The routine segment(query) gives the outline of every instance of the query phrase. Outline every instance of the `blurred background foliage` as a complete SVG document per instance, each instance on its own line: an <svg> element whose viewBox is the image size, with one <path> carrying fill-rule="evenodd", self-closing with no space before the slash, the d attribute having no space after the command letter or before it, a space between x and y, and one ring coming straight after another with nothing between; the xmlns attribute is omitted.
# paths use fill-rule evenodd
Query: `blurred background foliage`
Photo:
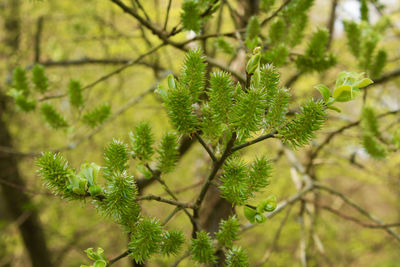
<svg viewBox="0 0 400 267"><path fill-rule="evenodd" d="M49 81L49 96L66 92L70 78L86 85L111 72L159 44L159 39L109 1L88 0L84 1L19 0L21 29L17 51L1 42L0 50L1 91L6 91L13 66L30 67L35 61L35 40L41 23L39 62L45 66ZM0 202L0 266L30 266L30 261L17 227L32 210L38 210L54 266L77 266L88 261L84 251L87 247L103 247L108 257L116 256L126 249L128 240L118 226L100 217L93 208L78 202L64 202L44 189L36 174L34 157L19 157L19 170L27 186L23 189L33 200L18 220L9 220L6 215L4 201ZM85 161L102 163L103 147L114 138L128 141L128 134L141 120L150 122L157 141L171 127L159 98L154 94L148 94L136 104L103 125L90 139L85 137L93 130L78 121L82 111L72 110L66 97L51 100L72 124L67 129L55 131L45 124L38 110L25 115L10 106L2 115L11 133L15 151L36 152L67 146L82 138L83 142L63 154L75 168ZM384 160L374 160L362 149L362 132L358 126L343 132L325 147L314 161L315 177L342 192L385 222L400 222L400 153L389 153ZM310 239L309 266L400 266L399 242L380 229L366 228L322 209ZM166 70L178 74L185 53L175 48L165 46L129 68L84 92L85 110L92 109L104 103L110 103L112 114L153 86ZM277 243L265 266L300 266L299 246L301 229L298 220L300 205L293 205L288 214L284 211L272 219L246 232L240 244L247 249L251 267L261 260L270 247L283 220L288 216ZM324 72L314 72L301 75L290 87L295 103L291 109L295 109L307 96L320 97L313 86L319 83L331 85L340 71L363 71L348 49L342 20L360 21L360 2L355 0L341 0L337 2L331 51L337 58L337 65ZM276 160L271 184L264 194L274 194L282 201L297 191L293 182L298 175L286 158L279 152L282 148L279 140L272 140L246 150L249 159L264 154ZM400 4L394 0L369 2L371 22L376 22L384 15L391 23L378 45L387 51L388 61L383 72L387 73L399 66L400 58ZM207 174L208 157L199 144L195 144L181 160L174 172L165 177L171 188L178 190L198 185ZM376 114L400 108L399 78L368 88L368 105L374 107ZM331 113L328 123L311 146L316 146L331 132L360 118L363 98L341 105L342 113ZM310 12L310 20L305 33L307 41L316 28L327 26L333 1L316 1ZM163 25L168 3L166 0L140 1L151 20L158 25ZM205 29L214 33L219 15L223 18L221 33L235 31L228 5L223 4L222 12L206 22ZM318 200L321 205L326 205L358 219L358 214L340 199L322 193ZM142 209L145 215L163 218L172 211L173 207L155 202L145 202ZM383 139L388 140L399 123L399 114L379 119ZM170 222L168 227L182 229L188 237L192 231L182 212ZM167 29L179 23L182 1L173 0ZM289 63L280 68L283 84L298 72L288 56ZM1 23L5 23L12 0L0 0ZM157 257L147 266L169 266L175 259ZM229 48L240 53L243 43L234 38L223 39L230 44ZM307 147L294 152L305 165L311 149ZM145 191L159 196L164 194L160 185L154 184ZM242 1L228 1L230 8L241 14ZM193 200L193 190L183 190L179 195L182 200ZM230 54L218 52L215 57L222 62L233 61ZM193 33L187 32L176 36L172 40L181 41L193 37ZM216 45L215 38L206 41L206 49L211 52ZM303 53L307 42L303 41L291 53ZM115 62L81 63L90 60L115 59ZM128 258L119 261L115 266L130 266ZM203 47L203 42L192 42L189 47ZM260 33L267 36L269 27L261 27ZM193 266L193 262L185 260L181 266ZM312 224L311 217L305 216L305 224ZM276 1L273 11L281 5L283 1ZM373 6L381 3L386 7L378 9ZM127 5L136 5L134 0L126 1ZM2 191L13 185L2 184ZM0 38L4 38L4 32L0 32ZM244 71L244 65L237 70ZM138 173L133 167L131 173ZM76 64L67 65L71 60ZM167 80L161 79L163 85Z"/></svg>

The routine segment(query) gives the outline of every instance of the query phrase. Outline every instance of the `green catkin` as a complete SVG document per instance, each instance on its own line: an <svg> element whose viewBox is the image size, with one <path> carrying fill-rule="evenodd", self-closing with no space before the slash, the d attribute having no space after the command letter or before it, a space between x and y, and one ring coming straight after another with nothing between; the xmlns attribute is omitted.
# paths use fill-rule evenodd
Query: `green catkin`
<svg viewBox="0 0 400 267"><path fill-rule="evenodd" d="M375 56L374 61L374 63L372 64L370 73L372 78L375 78L380 76L386 64L387 60L387 54L385 50L381 49L380 49Z"/></svg>
<svg viewBox="0 0 400 267"><path fill-rule="evenodd" d="M41 178L46 187L53 191L53 192L57 194L62 194L67 188L68 184L68 177L72 171L69 167L68 163L60 154L51 152L45 152L42 156L36 159L36 164L39 168L37 172Z"/></svg>
<svg viewBox="0 0 400 267"><path fill-rule="evenodd" d="M109 145L105 147L104 152L104 159L105 165L103 171L105 178L111 179L114 173L122 173L128 169L128 159L127 145L119 140L114 139Z"/></svg>
<svg viewBox="0 0 400 267"><path fill-rule="evenodd" d="M197 49L195 50L191 50L186 54L183 66L181 72L180 80L180 85L187 88L190 92L192 96L192 104L196 103L199 99L199 96L204 92L205 86L205 77L207 63L206 65L205 61L205 57L203 55L201 50Z"/></svg>
<svg viewBox="0 0 400 267"><path fill-rule="evenodd" d="M247 267L249 266L247 253L240 247L236 246L229 250L228 251L226 255L226 260L225 262L227 267Z"/></svg>
<svg viewBox="0 0 400 267"><path fill-rule="evenodd" d="M251 164L250 168L249 177L250 181L249 186L252 192L258 192L260 191L268 185L270 184L269 179L271 176L271 172L272 168L271 163L265 156L258 158Z"/></svg>
<svg viewBox="0 0 400 267"><path fill-rule="evenodd" d="M334 56L330 53L326 55L328 40L329 42L329 32L325 29L318 29L313 35L307 47L306 51L304 55L299 55L296 60L296 62L298 69L305 72L309 72L315 70L321 72L326 70L336 64L336 60Z"/></svg>
<svg viewBox="0 0 400 267"><path fill-rule="evenodd" d="M253 132L259 130L262 125L263 117L265 112L266 102L266 94L262 89L258 88L251 87L247 92L242 92L238 95L236 103L232 109L229 120L233 128L237 133L238 140L243 140L247 138Z"/></svg>
<svg viewBox="0 0 400 267"><path fill-rule="evenodd" d="M174 133L168 133L163 136L161 141L157 150L158 154L158 158L157 167L162 173L168 173L172 171L175 167L177 163L179 158L179 154L178 139L176 134Z"/></svg>
<svg viewBox="0 0 400 267"><path fill-rule="evenodd" d="M356 57L358 57L359 56L361 39L361 31L358 25L353 21L344 21L344 27L347 39L347 44L351 53Z"/></svg>
<svg viewBox="0 0 400 267"><path fill-rule="evenodd" d="M65 128L69 126L67 122L62 115L57 112L57 110L50 104L46 103L41 106L41 112L45 120L52 128L56 129Z"/></svg>
<svg viewBox="0 0 400 267"><path fill-rule="evenodd" d="M199 33L202 25L202 19L201 21L200 11L201 13L199 6L198 1L194 0L185 0L182 5L181 21L183 25L186 30L192 30L197 33Z"/></svg>
<svg viewBox="0 0 400 267"><path fill-rule="evenodd" d="M77 108L78 108L82 107L84 102L82 92L82 87L79 81L74 80L70 80L68 87L68 93L69 101L72 107Z"/></svg>
<svg viewBox="0 0 400 267"><path fill-rule="evenodd" d="M373 136L378 137L380 136L378 121L375 115L373 108L367 106L363 108L361 118L361 125L364 131L371 133Z"/></svg>
<svg viewBox="0 0 400 267"><path fill-rule="evenodd" d="M104 213L107 216L114 219L118 223L125 223L131 220L135 221L138 218L140 210L136 200L138 192L135 182L132 176L129 175L125 172L114 172L108 180L104 191L105 199L99 203L101 209Z"/></svg>
<svg viewBox="0 0 400 267"><path fill-rule="evenodd" d="M294 119L290 121L285 125L279 131L285 143L291 144L294 147L302 146L310 142L310 140L314 138L314 132L321 128L326 119L326 108L323 101L321 100L314 102L314 100L310 99L303 105L302 105L300 113L297 113Z"/></svg>
<svg viewBox="0 0 400 267"><path fill-rule="evenodd" d="M26 97L30 94L28 80L27 78L26 71L22 68L18 66L18 67L15 68L13 72L12 83L12 87L16 89L18 91L22 92L23 96Z"/></svg>
<svg viewBox="0 0 400 267"><path fill-rule="evenodd" d="M132 149L132 156L146 163L150 161L154 152L153 146L154 142L154 137L151 131L151 126L145 122L137 124L133 132L130 133L130 141Z"/></svg>
<svg viewBox="0 0 400 267"><path fill-rule="evenodd" d="M95 109L88 111L84 114L82 118L82 122L92 128L94 128L102 124L111 114L111 106L108 104L103 104L100 106L95 108Z"/></svg>
<svg viewBox="0 0 400 267"><path fill-rule="evenodd" d="M160 244L162 240L162 229L161 224L157 219L144 218L139 221L135 230L131 236L131 240L129 244L129 248L131 252L130 255L137 263L143 263L149 260L152 255L158 252L160 248Z"/></svg>
<svg viewBox="0 0 400 267"><path fill-rule="evenodd" d="M233 97L235 88L232 80L229 74L225 72L216 72L211 74L210 81L210 87L207 93L209 100L209 105L213 114L214 119L222 123L227 123L229 113L232 107L233 101Z"/></svg>
<svg viewBox="0 0 400 267"><path fill-rule="evenodd" d="M248 167L246 163L239 158L234 157L228 160L224 167L224 171L220 179L221 183L219 187L222 196L230 202L237 205L243 205L251 195L250 186L248 176Z"/></svg>
<svg viewBox="0 0 400 267"><path fill-rule="evenodd" d="M386 154L386 150L385 149L376 139L376 138L369 133L364 133L362 141L363 142L363 146L367 153L375 159L377 159L377 160L385 158Z"/></svg>
<svg viewBox="0 0 400 267"><path fill-rule="evenodd" d="M234 241L238 240L239 238L239 233L241 229L240 224L236 216L232 216L225 220L221 220L220 224L219 225L219 230L216 235L216 239L218 240L219 244L224 246L227 247L232 247Z"/></svg>
<svg viewBox="0 0 400 267"><path fill-rule="evenodd" d="M204 231L199 231L201 232L197 232L196 237L191 240L190 250L192 257L193 260L200 264L212 264L216 262L216 258L214 254L215 250L212 244L212 240L208 233Z"/></svg>
<svg viewBox="0 0 400 267"><path fill-rule="evenodd" d="M257 16L252 16L249 20L248 25L247 23L246 33L246 37L248 40L252 40L258 36L260 28L259 21Z"/></svg>
<svg viewBox="0 0 400 267"><path fill-rule="evenodd" d="M361 3L360 10L361 16L361 20L367 22L369 22L369 16L368 11L369 13L367 1L366 0L362 0L360 1Z"/></svg>
<svg viewBox="0 0 400 267"><path fill-rule="evenodd" d="M161 253L164 255L168 256L172 255L176 255L178 254L181 247L185 241L184 235L182 231L177 230L173 230L171 231L165 231L162 237L161 249Z"/></svg>
<svg viewBox="0 0 400 267"><path fill-rule="evenodd" d="M34 86L35 90L41 93L46 93L44 92L48 91L48 80L44 70L44 67L38 64L35 64L32 70L32 79Z"/></svg>

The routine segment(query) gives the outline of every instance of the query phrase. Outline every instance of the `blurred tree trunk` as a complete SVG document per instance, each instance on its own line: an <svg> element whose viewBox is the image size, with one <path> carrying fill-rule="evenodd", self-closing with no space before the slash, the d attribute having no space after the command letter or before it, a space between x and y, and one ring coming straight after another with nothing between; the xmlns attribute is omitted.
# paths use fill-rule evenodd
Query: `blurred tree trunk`
<svg viewBox="0 0 400 267"><path fill-rule="evenodd" d="M0 179L5 183L1 183L2 188L1 193L9 214L12 220L19 220L18 226L25 246L31 261L33 267L43 267L52 266L46 242L37 211L31 208L27 210L26 208L31 206L31 198L23 191L24 183L18 169L18 162L15 155L4 153L0 155ZM7 48L6 57L11 61L7 63L8 72L13 66L13 58L17 53L19 48L20 30L20 0L7 0L5 5L4 26L4 43ZM0 146L5 147L12 148L12 137L4 119L7 105L4 89L0 93ZM8 186L4 184L14 185Z"/></svg>

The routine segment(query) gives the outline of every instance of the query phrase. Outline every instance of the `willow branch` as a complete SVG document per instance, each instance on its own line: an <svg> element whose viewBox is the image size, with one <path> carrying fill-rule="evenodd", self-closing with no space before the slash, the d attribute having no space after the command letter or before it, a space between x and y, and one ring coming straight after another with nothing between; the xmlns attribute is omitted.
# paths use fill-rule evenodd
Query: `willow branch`
<svg viewBox="0 0 400 267"><path fill-rule="evenodd" d="M270 133L259 137L250 141L244 143L236 146L232 148L232 152L234 152L241 149L254 144L270 138L274 138L277 133L277 131L274 131Z"/></svg>
<svg viewBox="0 0 400 267"><path fill-rule="evenodd" d="M195 136L198 140L199 142L207 152L212 160L212 161L216 162L217 160L216 156L214 154L209 147L197 132L196 131Z"/></svg>
<svg viewBox="0 0 400 267"><path fill-rule="evenodd" d="M115 75L120 73L129 67L134 65L141 61L144 58L150 55L158 50L164 46L165 46L165 43L161 43L143 54L139 56L135 59L128 62L119 68L101 77L89 84L83 87L82 90L87 90L104 81L107 80ZM67 96L66 92L63 94L50 96L46 96L38 100L41 101L45 101L51 99L57 98L61 98Z"/></svg>
<svg viewBox="0 0 400 267"><path fill-rule="evenodd" d="M392 236L399 241L400 241L400 236L389 227L385 226L385 225L381 220L370 213L364 209L359 205L355 202L344 195L344 194L329 187L321 184L319 183L315 183L315 187L322 190L339 197L346 203L351 206L363 215L376 223L381 226L388 233Z"/></svg>
<svg viewBox="0 0 400 267"><path fill-rule="evenodd" d="M321 204L315 201L307 199L302 200L313 204L338 216L346 220L351 221L363 227L368 228L375 228L373 229L385 228L400 227L400 222L396 223L386 224L374 224L366 223L352 216L346 214L336 209L334 209L330 206Z"/></svg>
<svg viewBox="0 0 400 267"><path fill-rule="evenodd" d="M172 205L183 208L188 208L193 209L194 207L194 205L190 203L187 203L174 200L167 199L159 196L153 195L147 195L138 198L139 201L148 200L154 200L160 202L166 203Z"/></svg>

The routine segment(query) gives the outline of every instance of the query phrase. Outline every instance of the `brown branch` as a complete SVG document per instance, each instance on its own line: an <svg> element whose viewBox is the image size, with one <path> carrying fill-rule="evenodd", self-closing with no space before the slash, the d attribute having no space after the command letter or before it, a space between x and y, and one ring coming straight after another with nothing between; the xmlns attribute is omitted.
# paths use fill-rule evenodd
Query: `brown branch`
<svg viewBox="0 0 400 267"><path fill-rule="evenodd" d="M323 190L331 194L335 195L339 197L346 203L354 208L363 215L378 224L382 226L384 230L392 236L399 241L400 241L400 237L398 234L388 227L385 227L385 224L380 220L364 209L360 207L357 203L347 197L342 193L322 184L318 183L314 183L315 187L319 189Z"/></svg>
<svg viewBox="0 0 400 267"><path fill-rule="evenodd" d="M325 146L329 144L332 140L335 137L339 134L346 130L359 125L361 121L362 120L357 120L359 121L352 122L343 126L340 128L330 133L317 147L310 155L310 160L308 165L307 166L307 171L311 168L313 161ZM399 113L400 109L396 110L383 113L377 116L377 118L382 118L389 115L393 115Z"/></svg>
<svg viewBox="0 0 400 267"><path fill-rule="evenodd" d="M266 24L280 13L292 0L286 0L283 4L268 17L265 19L260 23L261 27L265 26Z"/></svg>
<svg viewBox="0 0 400 267"><path fill-rule="evenodd" d="M169 17L172 1L172 0L169 0L166 13L164 24L163 29L165 32L166 30L169 19Z"/></svg>
<svg viewBox="0 0 400 267"><path fill-rule="evenodd" d="M259 137L250 141L244 143L236 146L232 148L232 152L234 152L241 149L254 144L270 138L274 138L277 133L277 131L274 131L270 133Z"/></svg>
<svg viewBox="0 0 400 267"><path fill-rule="evenodd" d="M272 212L271 212L264 214L267 219L269 219L273 217L277 214L284 210L287 207L300 200L303 196L309 192L314 188L313 184L310 184L306 186L301 190L287 199L288 200L283 201L278 204L276 209ZM256 224L252 224L248 223L242 227L241 233L250 229L256 226Z"/></svg>
<svg viewBox="0 0 400 267"><path fill-rule="evenodd" d="M39 17L37 21L37 25L35 37L34 50L34 62L37 63L40 61L41 50L41 46L40 46L42 34L43 28L43 17Z"/></svg>
<svg viewBox="0 0 400 267"><path fill-rule="evenodd" d="M212 160L214 162L218 161L217 160L216 156L214 154L205 142L197 132L196 131L195 136L198 140L199 142L207 152Z"/></svg>
<svg viewBox="0 0 400 267"><path fill-rule="evenodd" d="M138 198L138 201L147 200L154 200L160 202L166 203L172 205L183 208L187 208L192 209L194 208L194 205L191 203L186 203L174 200L167 199L159 196L153 195L147 195Z"/></svg>
<svg viewBox="0 0 400 267"><path fill-rule="evenodd" d="M107 266L110 266L121 259L129 255L130 251L128 250L126 251L114 258L110 260L109 261Z"/></svg>
<svg viewBox="0 0 400 267"><path fill-rule="evenodd" d="M396 78L400 76L400 68L399 68L384 74L378 78L376 79L374 79L374 84L379 84L387 82L394 78Z"/></svg>
<svg viewBox="0 0 400 267"><path fill-rule="evenodd" d="M167 37L173 36L166 34L166 32L159 29L155 26L147 21L143 18L135 11L124 4L119 0L109 0L118 5L123 11L132 16L136 19L145 27L151 31L156 36L163 41L163 44L167 44L172 46L182 51L186 52L189 50L185 46L186 41L182 43L178 43L171 40ZM206 61L211 65L231 73L234 76L240 81L243 82L245 81L245 77L241 74L220 63L215 59L210 57L206 57Z"/></svg>
<svg viewBox="0 0 400 267"><path fill-rule="evenodd" d="M274 236L272 243L269 248L266 252L261 260L254 265L256 266L263 266L268 261L271 254L277 245L280 237L280 235L289 217L293 205L290 205L284 217L281 222L279 227Z"/></svg>
<svg viewBox="0 0 400 267"><path fill-rule="evenodd" d="M396 223L386 224L374 224L366 223L352 216L346 214L336 209L334 209L330 206L321 204L315 201L307 199L302 200L311 203L338 216L343 218L343 219L351 221L363 227L370 228L383 228L400 227L400 222Z"/></svg>
<svg viewBox="0 0 400 267"><path fill-rule="evenodd" d="M332 0L330 18L329 16L328 25L329 37L327 45L328 50L329 49L331 45L333 39L334 29L336 17L336 13L338 2L340 0Z"/></svg>
<svg viewBox="0 0 400 267"><path fill-rule="evenodd" d="M217 173L221 167L222 167L225 162L225 160L232 154L231 150L235 141L236 141L236 134L234 133L232 137L228 142L226 146L225 150L219 160L213 162L213 167L207 179L203 185L200 191L200 193L196 200L195 205L193 216L196 221L199 219L199 211L201 207L201 205L210 186L212 181L216 177ZM195 233L198 229L193 228L192 235L194 238L195 234Z"/></svg>
<svg viewBox="0 0 400 267"><path fill-rule="evenodd" d="M135 59L128 62L119 68L97 79L91 83L83 87L82 90L87 90L104 81L107 80L115 75L120 73L127 68L136 64L142 60L144 58L155 52L161 48L166 44L162 43L142 54ZM41 101L45 101L51 99L57 98L61 98L67 96L66 92L63 94L50 96L46 96L38 100Z"/></svg>

